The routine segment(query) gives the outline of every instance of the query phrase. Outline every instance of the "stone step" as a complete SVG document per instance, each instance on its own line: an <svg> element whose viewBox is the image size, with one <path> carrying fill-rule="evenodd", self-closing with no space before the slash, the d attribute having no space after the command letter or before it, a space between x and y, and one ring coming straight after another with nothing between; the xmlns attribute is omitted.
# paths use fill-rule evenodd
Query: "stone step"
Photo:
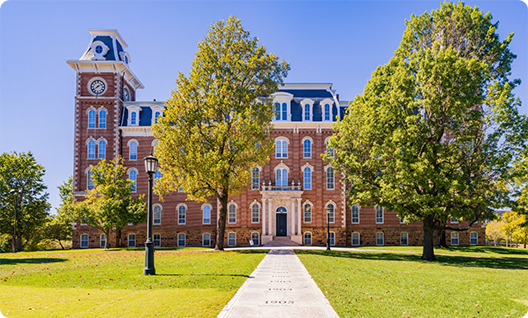
<svg viewBox="0 0 528 318"><path fill-rule="evenodd" d="M274 236L272 241L269 242L263 245L266 247L274 247L293 246L298 246L300 245L296 243L292 241L291 241L290 237L279 236L281 237Z"/></svg>

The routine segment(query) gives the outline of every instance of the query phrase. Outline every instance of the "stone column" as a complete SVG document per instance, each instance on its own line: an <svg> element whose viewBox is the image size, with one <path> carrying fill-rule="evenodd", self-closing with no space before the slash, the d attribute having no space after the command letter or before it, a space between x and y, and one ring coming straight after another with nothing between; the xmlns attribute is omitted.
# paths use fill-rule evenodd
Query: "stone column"
<svg viewBox="0 0 528 318"><path fill-rule="evenodd" d="M291 222L292 220L291 229L291 235L297 235L296 227L295 216L295 201L293 198L291 201Z"/></svg>
<svg viewBox="0 0 528 318"><path fill-rule="evenodd" d="M298 235L302 235L301 230L301 224L302 218L301 220L302 210L301 199L297 199L298 203L298 221L297 225L298 229L297 231Z"/></svg>
<svg viewBox="0 0 528 318"><path fill-rule="evenodd" d="M272 236L273 231L272 228L272 213L271 209L272 203L271 205L272 201L271 199L269 200L268 201L268 235Z"/></svg>
<svg viewBox="0 0 528 318"><path fill-rule="evenodd" d="M267 235L267 231L265 221L266 202L268 200L264 199L262 201L262 214L261 218L262 226L262 235Z"/></svg>

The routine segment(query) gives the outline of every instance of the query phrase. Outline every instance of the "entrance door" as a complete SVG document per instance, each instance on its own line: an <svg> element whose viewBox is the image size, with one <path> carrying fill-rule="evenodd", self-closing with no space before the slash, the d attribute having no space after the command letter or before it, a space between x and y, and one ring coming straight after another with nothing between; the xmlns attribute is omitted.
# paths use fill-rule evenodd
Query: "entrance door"
<svg viewBox="0 0 528 318"><path fill-rule="evenodd" d="M287 236L287 214L285 213L277 213L276 216L276 236Z"/></svg>

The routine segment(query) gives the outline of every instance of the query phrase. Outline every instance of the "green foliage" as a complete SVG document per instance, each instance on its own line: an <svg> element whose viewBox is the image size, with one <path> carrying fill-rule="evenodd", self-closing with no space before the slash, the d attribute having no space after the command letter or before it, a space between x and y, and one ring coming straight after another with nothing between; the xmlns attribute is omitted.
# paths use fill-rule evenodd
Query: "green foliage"
<svg viewBox="0 0 528 318"><path fill-rule="evenodd" d="M357 96L351 104L345 117L336 127L337 133L330 142L338 154L331 162L346 175L345 180L351 183L350 202L365 205L378 204L398 213L399 217L409 221L424 221L424 258L434 260L432 234L434 229L449 229L445 224L450 217L473 222L493 218L493 209L512 204L507 184L511 179L510 171L513 160L524 150L528 134L528 124L524 115L518 113L520 102L511 91L519 83L508 79L515 56L507 49L513 34L501 42L495 31L499 23L492 23L490 14L483 14L477 7L473 8L460 4L444 3L439 10L411 17L399 47L388 64L377 68L362 95Z"/></svg>
<svg viewBox="0 0 528 318"><path fill-rule="evenodd" d="M124 317L216 317L238 289L255 269L267 252L266 250L218 252L196 251L187 248L174 250L156 250L156 269L158 276L143 275L144 259L144 251L90 249L61 251L53 251L11 254L0 257L0 294L1 312L8 317L63 317L67 316L80 317ZM61 301L50 301L51 294Z"/></svg>
<svg viewBox="0 0 528 318"><path fill-rule="evenodd" d="M273 144L268 137L273 128L271 123L274 113L269 96L278 90L278 85L287 74L289 65L271 53L267 53L265 48L242 27L240 20L230 16L226 21L219 21L211 26L205 39L198 44L198 51L188 78L181 73L176 81L177 87L172 93L172 97L166 102L167 109L158 123L153 125L153 135L160 140L155 150L161 166L162 178L156 183L157 193L162 194L181 189L188 194L188 199L204 201L211 197L219 198L222 206L220 215L217 245L223 243L227 197L249 187L252 168L267 163Z"/></svg>
<svg viewBox="0 0 528 318"><path fill-rule="evenodd" d="M72 237L72 224L75 219L75 202L73 198L73 178L71 177L59 187L59 195L61 199L61 203L57 211L57 215L52 216L51 219L46 226L44 230L44 236L49 240L57 242L63 250L64 248L63 241L69 241Z"/></svg>
<svg viewBox="0 0 528 318"><path fill-rule="evenodd" d="M528 309L526 298L526 272L528 268L526 250L482 247L465 247L469 250L480 250L467 257L456 255L438 256L438 262L425 262L421 260L419 254L370 252L356 252L301 250L295 250L298 256L340 317L428 317L432 316L445 317L523 317ZM487 253L488 250L495 251L503 250L508 254L501 256ZM517 252L525 258L513 259L510 257Z"/></svg>
<svg viewBox="0 0 528 318"><path fill-rule="evenodd" d="M17 250L20 250L39 233L38 228L45 224L48 216L50 205L47 201L49 195L44 191L48 188L44 185L43 178L45 171L44 167L38 164L31 152L25 153L14 153L2 153L0 156L0 233L13 236L15 208L15 200L17 204ZM9 192L15 190L13 194Z"/></svg>
<svg viewBox="0 0 528 318"><path fill-rule="evenodd" d="M92 227L101 229L109 239L111 230L120 230L129 222L135 225L146 221L146 202L144 202L144 195L141 195L137 198L132 198L131 194L133 190L133 182L125 178L126 168L123 167L121 158L117 158L111 161L102 160L95 166L91 168L92 177L94 186L93 190L88 190L84 200L75 204L75 214L76 218ZM106 241L106 248L108 248L110 243L108 238ZM59 221L61 222L68 218L65 212L66 216Z"/></svg>
<svg viewBox="0 0 528 318"><path fill-rule="evenodd" d="M502 216L500 229L502 236L511 241L524 244L524 245L528 244L528 227L527 216L518 213L513 211L505 211Z"/></svg>

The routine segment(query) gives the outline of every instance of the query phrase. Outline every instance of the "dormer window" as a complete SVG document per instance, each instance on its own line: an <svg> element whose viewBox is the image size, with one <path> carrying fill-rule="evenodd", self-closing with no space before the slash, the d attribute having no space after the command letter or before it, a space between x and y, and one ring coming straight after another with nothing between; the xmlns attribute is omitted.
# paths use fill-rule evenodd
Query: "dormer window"
<svg viewBox="0 0 528 318"><path fill-rule="evenodd" d="M150 107L152 111L152 118L151 125L152 125L158 122L158 118L161 116L163 116L164 107L160 105L156 105Z"/></svg>
<svg viewBox="0 0 528 318"><path fill-rule="evenodd" d="M314 101L310 99L305 99L301 101L302 117L302 121L312 121L313 119L313 107Z"/></svg>
<svg viewBox="0 0 528 318"><path fill-rule="evenodd" d="M332 100L327 98L322 101L321 100L322 114L322 120L325 121L334 121L332 113L333 103L333 101Z"/></svg>
<svg viewBox="0 0 528 318"><path fill-rule="evenodd" d="M282 92L278 92L273 94L273 98L275 107L275 121L291 121L291 102L293 95L288 93Z"/></svg>
<svg viewBox="0 0 528 318"><path fill-rule="evenodd" d="M141 107L135 106L136 105L131 105L126 107L128 111L128 126L139 126L140 116Z"/></svg>
<svg viewBox="0 0 528 318"><path fill-rule="evenodd" d="M94 41L91 46L91 48L93 55L92 60L107 60L104 56L108 53L109 49L102 41Z"/></svg>

